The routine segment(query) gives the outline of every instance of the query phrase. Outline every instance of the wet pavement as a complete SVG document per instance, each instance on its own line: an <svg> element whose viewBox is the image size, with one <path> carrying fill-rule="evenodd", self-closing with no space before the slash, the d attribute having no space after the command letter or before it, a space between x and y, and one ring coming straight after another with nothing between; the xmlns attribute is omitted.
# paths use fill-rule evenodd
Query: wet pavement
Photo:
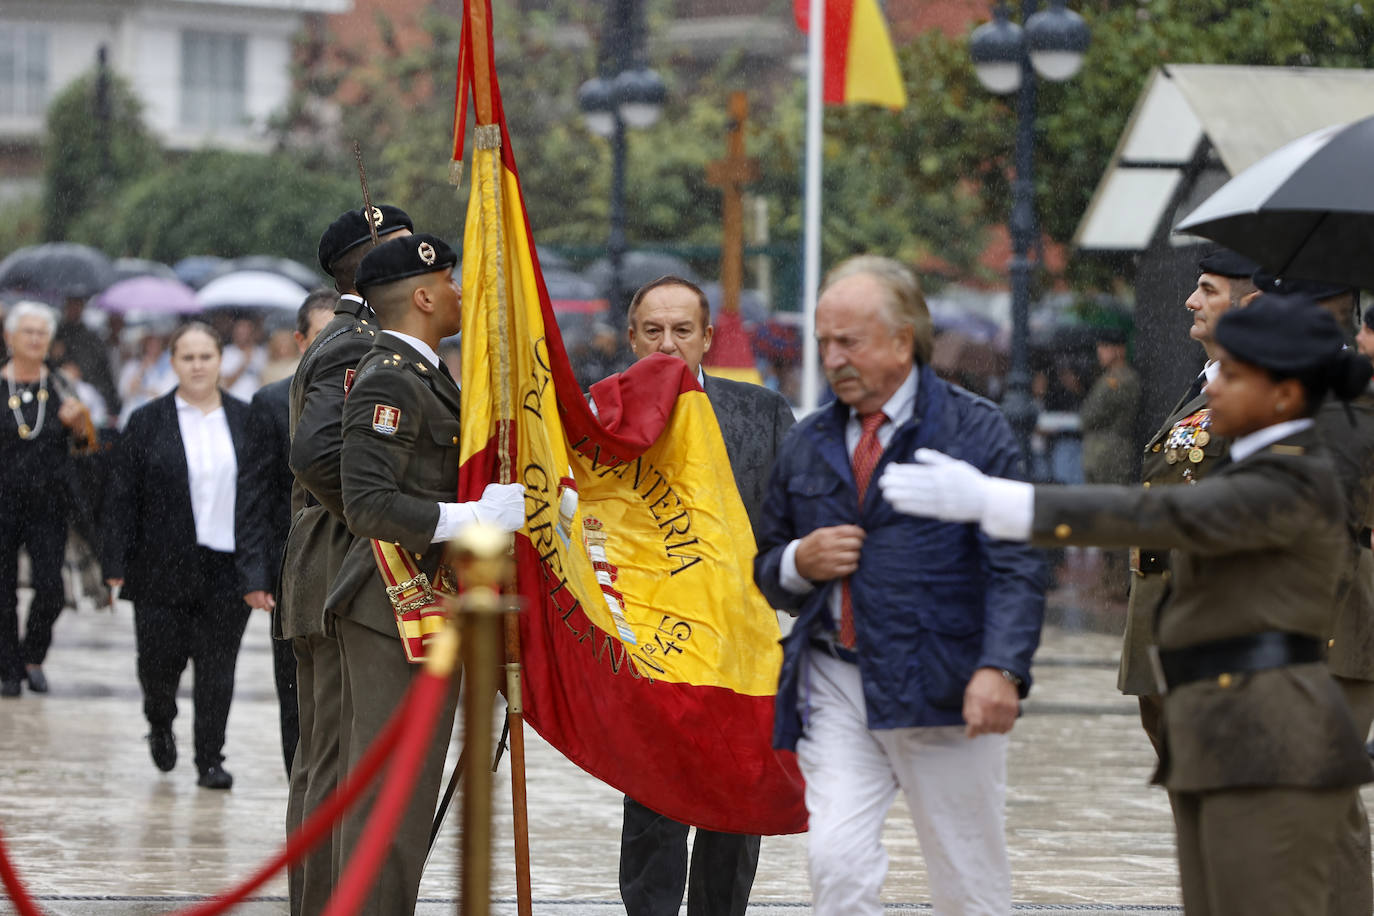
<svg viewBox="0 0 1374 916"><path fill-rule="evenodd" d="M55 914L163 914L237 882L279 848L286 795L266 615L255 615L244 639L225 753L236 783L229 793L199 789L191 756L190 673L186 676L175 730L183 758L172 773L157 772L149 758L135 672L131 608L124 603L113 612L65 612L45 669L52 687L49 695L0 700L0 826L15 866L45 912ZM1036 687L1012 736L1009 772L1008 827L1017 912L1130 914L1179 911L1169 807L1163 791L1147 786L1154 756L1136 721L1134 701L1115 691L1116 636L1048 627L1035 669ZM621 912L616 881L622 796L587 776L527 730L534 912L604 914ZM781 916L808 912L804 837L764 837L750 911ZM930 912L925 873L905 806L897 804L884 830L891 865L883 896L893 912ZM422 883L422 914L452 913L456 891L455 827L451 820ZM497 781L496 913L515 913L506 765ZM277 877L236 912L254 915L284 913L285 880ZM0 914L15 912L0 898Z"/></svg>

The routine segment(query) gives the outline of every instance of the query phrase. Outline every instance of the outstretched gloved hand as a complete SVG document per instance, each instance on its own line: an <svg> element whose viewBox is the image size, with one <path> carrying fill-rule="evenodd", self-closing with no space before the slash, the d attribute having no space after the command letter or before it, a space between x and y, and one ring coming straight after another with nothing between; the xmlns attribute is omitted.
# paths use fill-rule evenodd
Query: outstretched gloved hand
<svg viewBox="0 0 1374 916"><path fill-rule="evenodd" d="M977 522L982 519L986 502L989 478L971 465L935 450L922 448L914 452L915 464L889 464L878 481L886 500L901 513L954 522Z"/></svg>

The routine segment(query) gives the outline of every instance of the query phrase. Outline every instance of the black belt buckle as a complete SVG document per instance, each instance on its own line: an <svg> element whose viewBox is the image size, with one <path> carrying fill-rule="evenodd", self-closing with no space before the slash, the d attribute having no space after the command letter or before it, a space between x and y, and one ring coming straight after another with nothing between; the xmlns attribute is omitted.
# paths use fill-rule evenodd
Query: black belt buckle
<svg viewBox="0 0 1374 916"><path fill-rule="evenodd" d="M841 646L831 640L820 637L811 637L810 642L811 647L841 661L856 665L859 659L854 651Z"/></svg>
<svg viewBox="0 0 1374 916"><path fill-rule="evenodd" d="M1279 631L1266 631L1260 633L1211 642L1176 650L1158 650L1159 666L1168 689L1174 689L1191 682L1215 679L1219 686L1228 687L1236 675L1295 665L1320 662L1322 658L1322 642L1311 637Z"/></svg>

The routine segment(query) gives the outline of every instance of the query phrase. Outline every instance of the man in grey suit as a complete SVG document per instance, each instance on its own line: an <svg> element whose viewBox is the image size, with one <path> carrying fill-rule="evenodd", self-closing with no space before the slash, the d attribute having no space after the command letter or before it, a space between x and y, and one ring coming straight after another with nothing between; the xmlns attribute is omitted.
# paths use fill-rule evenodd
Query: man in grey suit
<svg viewBox="0 0 1374 916"><path fill-rule="evenodd" d="M629 304L628 341L636 359L658 352L683 359L700 381L716 414L737 488L753 528L758 527L764 493L777 450L795 418L785 398L764 387L703 374L700 365L713 337L708 302L700 287L678 277L664 276L640 289ZM619 873L622 898L629 916L677 916L688 884L687 825L663 816L626 796ZM699 830L693 848L687 911L690 916L744 916L758 860L760 837Z"/></svg>

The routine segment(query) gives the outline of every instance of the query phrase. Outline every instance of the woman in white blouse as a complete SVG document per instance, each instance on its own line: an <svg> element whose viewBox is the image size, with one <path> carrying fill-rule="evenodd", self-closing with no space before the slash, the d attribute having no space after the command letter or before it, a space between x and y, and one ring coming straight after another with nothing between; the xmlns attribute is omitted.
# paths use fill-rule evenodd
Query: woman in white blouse
<svg viewBox="0 0 1374 916"><path fill-rule="evenodd" d="M194 747L200 787L230 789L233 777L222 767L225 729L232 697L237 653L250 611L244 602L235 564L235 513L247 505L240 470L250 452L248 406L219 389L221 343L210 327L195 321L177 330L168 342L178 387L134 411L119 443L102 515L106 581L134 603L139 679L142 686L150 752L159 770L170 771L178 758L171 720L177 715L176 690L188 660L194 663Z"/></svg>

